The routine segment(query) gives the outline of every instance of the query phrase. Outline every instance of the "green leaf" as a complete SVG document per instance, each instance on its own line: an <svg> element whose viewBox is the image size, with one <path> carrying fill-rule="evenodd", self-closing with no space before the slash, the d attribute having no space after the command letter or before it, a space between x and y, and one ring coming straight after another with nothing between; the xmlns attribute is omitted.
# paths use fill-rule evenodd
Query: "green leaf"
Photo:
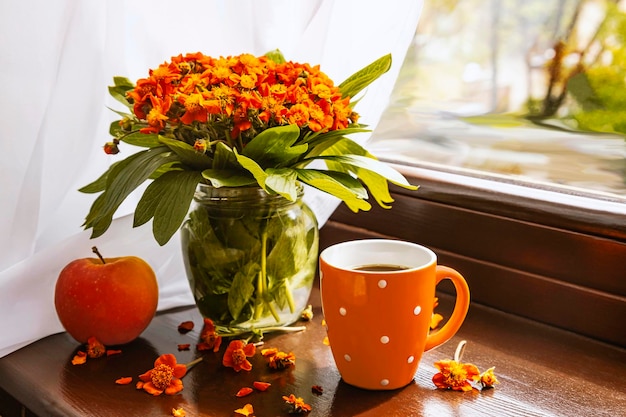
<svg viewBox="0 0 626 417"><path fill-rule="evenodd" d="M265 191L270 192L266 188L265 183L267 175L261 166L258 165L254 160L238 153L235 149L234 153L239 164L253 175L257 182Z"/></svg>
<svg viewBox="0 0 626 417"><path fill-rule="evenodd" d="M282 164L286 163L295 159L306 152L309 147L305 144L292 146L297 140L300 134L300 128L296 125L287 125L267 129L260 133L245 146L242 152L243 155L254 160L262 167L278 167Z"/></svg>
<svg viewBox="0 0 626 417"><path fill-rule="evenodd" d="M202 175L205 179L209 180L214 187L235 187L251 185L256 183L256 180L250 175L246 175L239 171L224 169L207 169L202 171Z"/></svg>
<svg viewBox="0 0 626 417"><path fill-rule="evenodd" d="M193 169L200 170L210 168L212 164L211 158L210 158L205 154L197 152L193 146L179 140L172 139L162 136L158 136L158 140L177 154L183 164Z"/></svg>
<svg viewBox="0 0 626 417"><path fill-rule="evenodd" d="M371 205L365 200L367 193L359 181L344 173L328 171L321 171L309 169L297 169L296 172L300 180L305 183L324 192L328 193L340 199L354 212L361 210L367 211L371 209Z"/></svg>
<svg viewBox="0 0 626 417"><path fill-rule="evenodd" d="M357 167L371 171L385 178L390 182L407 189L416 190L418 186L411 185L404 176L390 166L371 157L359 155L329 155L327 156L320 156L316 158L319 159L335 162L344 166L352 166Z"/></svg>
<svg viewBox="0 0 626 417"><path fill-rule="evenodd" d="M100 177L91 183L85 186L81 187L78 191L84 193L97 193L105 190L109 173L114 169L116 165L123 161L117 161L110 166Z"/></svg>
<svg viewBox="0 0 626 417"><path fill-rule="evenodd" d="M259 272L261 268L258 263L250 262L242 268L238 270L234 277L228 296L228 308L234 320L238 320L243 309L253 295L255 288L253 284L256 280L256 276Z"/></svg>
<svg viewBox="0 0 626 417"><path fill-rule="evenodd" d="M146 134L136 131L131 133L120 136L119 139L126 143L136 146L145 147L155 147L164 145L159 140L159 136L155 134Z"/></svg>
<svg viewBox="0 0 626 417"><path fill-rule="evenodd" d="M392 60L391 54L387 54L368 65L351 76L338 86L343 97L354 97L362 90L389 70L391 66Z"/></svg>
<svg viewBox="0 0 626 417"><path fill-rule="evenodd" d="M297 175L295 170L290 168L274 169L270 168L265 171L268 175L265 181L266 186L267 186L290 201L296 201L298 193L297 188Z"/></svg>
<svg viewBox="0 0 626 417"><path fill-rule="evenodd" d="M222 142L218 142L215 148L213 159L213 163L212 168L217 170L218 169L223 169L229 166L237 167L240 166L238 162L232 149Z"/></svg>
<svg viewBox="0 0 626 417"><path fill-rule="evenodd" d="M111 96L129 108L133 108L126 98L126 93L130 90L134 89L134 85L129 79L124 77L116 76L114 79L114 86L109 86L108 89Z"/></svg>
<svg viewBox="0 0 626 417"><path fill-rule="evenodd" d="M167 147L153 148L134 154L119 162L108 171L106 182L106 188L102 195L93 204L84 224L87 229L92 228L92 238L98 237L107 230L112 220L113 215L121 203L158 168L162 165L176 160L175 156Z"/></svg>
<svg viewBox="0 0 626 417"><path fill-rule="evenodd" d="M160 245L167 243L173 235L180 227L189 210L197 185L203 179L198 171L186 171L170 171L165 173L152 182L147 188L137 206L134 217L134 227L140 226L153 218L153 233L155 238Z"/></svg>

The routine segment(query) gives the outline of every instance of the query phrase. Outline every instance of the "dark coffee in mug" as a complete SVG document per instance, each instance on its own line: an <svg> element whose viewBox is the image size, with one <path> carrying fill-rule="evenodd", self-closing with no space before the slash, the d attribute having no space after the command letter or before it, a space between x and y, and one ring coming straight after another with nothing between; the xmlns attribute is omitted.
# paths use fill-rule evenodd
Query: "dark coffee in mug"
<svg viewBox="0 0 626 417"><path fill-rule="evenodd" d="M356 267L351 269L358 271L377 272L390 272L395 271L406 270L410 268L406 266L386 264L371 264L369 265L365 265Z"/></svg>

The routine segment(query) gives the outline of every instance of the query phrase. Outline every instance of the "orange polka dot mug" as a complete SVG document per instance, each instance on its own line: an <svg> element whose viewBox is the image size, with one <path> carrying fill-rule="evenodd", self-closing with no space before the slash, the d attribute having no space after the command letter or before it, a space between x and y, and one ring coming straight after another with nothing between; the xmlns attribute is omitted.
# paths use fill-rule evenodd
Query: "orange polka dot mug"
<svg viewBox="0 0 626 417"><path fill-rule="evenodd" d="M374 390L389 390L403 387L412 381L423 353L448 341L460 328L468 311L470 300L469 288L463 276L454 269L438 265L435 253L426 247L405 241L384 239L366 239L339 243L324 249L320 255L320 283L323 314L326 322L329 342L337 368L344 382L357 387ZM450 279L456 290L456 299L453 312L443 327L437 331L428 332L433 311L436 285L444 279Z"/></svg>

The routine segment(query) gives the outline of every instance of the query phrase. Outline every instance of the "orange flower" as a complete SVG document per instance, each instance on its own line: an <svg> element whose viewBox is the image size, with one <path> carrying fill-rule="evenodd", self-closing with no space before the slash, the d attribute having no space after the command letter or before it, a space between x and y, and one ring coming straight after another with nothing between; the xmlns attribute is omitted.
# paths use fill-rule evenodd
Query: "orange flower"
<svg viewBox="0 0 626 417"><path fill-rule="evenodd" d="M93 336L88 339L87 344L87 356L90 358L97 358L105 355L106 351L106 347Z"/></svg>
<svg viewBox="0 0 626 417"><path fill-rule="evenodd" d="M312 409L310 405L305 403L301 397L296 397L293 393L288 396L282 396L283 400L290 406L290 413L303 413L310 412Z"/></svg>
<svg viewBox="0 0 626 417"><path fill-rule="evenodd" d="M264 356L268 357L269 360L268 365L271 369L279 370L284 369L290 366L295 366L295 362L296 358L294 352L286 353L281 351L273 350L264 350L265 352Z"/></svg>
<svg viewBox="0 0 626 417"><path fill-rule="evenodd" d="M203 329L200 336L201 341L198 345L198 350L208 350L213 349L214 352L218 352L222 342L222 337L217 334L215 325L213 321L208 318L204 318L204 324Z"/></svg>
<svg viewBox="0 0 626 417"><path fill-rule="evenodd" d="M138 384L137 388L141 388L153 395L157 396L164 392L168 395L173 395L183 390L183 384L181 378L187 373L187 366L182 364L178 364L173 354L164 354L158 357L154 364L154 368L139 376L142 383Z"/></svg>
<svg viewBox="0 0 626 417"><path fill-rule="evenodd" d="M234 410L235 413L245 416L250 416L254 414L253 406L250 404L245 404L244 407Z"/></svg>
<svg viewBox="0 0 626 417"><path fill-rule="evenodd" d="M222 362L224 366L231 367L238 372L243 369L244 370L249 371L253 368L251 364L246 358L254 355L256 351L256 347L252 344L248 344L241 340L234 340L231 341L224 354Z"/></svg>
<svg viewBox="0 0 626 417"><path fill-rule="evenodd" d="M496 377L494 371L495 367L491 367L485 371L480 375L480 384L481 384L483 388L493 388L495 384L498 384L499 382Z"/></svg>
<svg viewBox="0 0 626 417"><path fill-rule="evenodd" d="M457 362L453 360L441 360L434 364L440 372L434 375L432 380L438 389L450 389L458 391L469 391L473 389L470 381L478 381L480 372L474 364L465 364Z"/></svg>

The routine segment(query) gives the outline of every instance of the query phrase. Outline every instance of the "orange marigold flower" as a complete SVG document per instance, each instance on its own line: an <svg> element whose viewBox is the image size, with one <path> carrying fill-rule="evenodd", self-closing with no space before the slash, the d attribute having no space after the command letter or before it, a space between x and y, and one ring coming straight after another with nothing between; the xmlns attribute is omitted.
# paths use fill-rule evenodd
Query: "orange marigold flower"
<svg viewBox="0 0 626 417"><path fill-rule="evenodd" d="M472 390L471 381L475 381L479 379L480 372L476 366L472 364L465 364L457 362L453 360L442 360L434 363L435 366L440 372L434 375L432 380L438 389L450 389L458 391L468 391Z"/></svg>
<svg viewBox="0 0 626 417"><path fill-rule="evenodd" d="M85 363L86 363L87 357L87 356L86 352L80 351L79 350L73 358L71 362L74 365L81 365Z"/></svg>
<svg viewBox="0 0 626 417"><path fill-rule="evenodd" d="M279 351L272 355L266 355L269 359L268 366L272 369L279 370L284 369L291 366L295 366L295 362L296 358L294 353L290 352L288 353Z"/></svg>
<svg viewBox="0 0 626 417"><path fill-rule="evenodd" d="M254 413L253 406L250 404L245 404L243 407L235 410L233 411L236 413L247 417L248 416L252 416Z"/></svg>
<svg viewBox="0 0 626 417"><path fill-rule="evenodd" d="M131 377L123 377L116 380L115 383L119 385L127 385L131 383L133 378Z"/></svg>
<svg viewBox="0 0 626 417"><path fill-rule="evenodd" d="M97 358L105 355L106 351L106 347L93 336L87 340L87 356L90 358Z"/></svg>
<svg viewBox="0 0 626 417"><path fill-rule="evenodd" d="M194 326L194 322L192 321L183 321L185 322L181 322L178 326L178 332L182 334L188 333L189 331L193 330Z"/></svg>
<svg viewBox="0 0 626 417"><path fill-rule="evenodd" d="M200 335L201 343L198 344L198 350L208 350L213 349L214 352L218 352L222 342L222 337L218 335L216 331L216 327L213 321L209 318L205 318L204 321L203 329Z"/></svg>
<svg viewBox="0 0 626 417"><path fill-rule="evenodd" d="M481 384L483 388L493 388L495 384L499 383L494 372L495 367L491 367L485 371L480 375L480 384Z"/></svg>
<svg viewBox="0 0 626 417"><path fill-rule="evenodd" d="M140 379L143 383L140 388L153 395L157 396L164 392L168 395L173 395L183 390L183 384L181 378L187 373L187 367L182 364L178 364L174 355L170 354L164 354L158 357L154 364L154 368L139 376Z"/></svg>
<svg viewBox="0 0 626 417"><path fill-rule="evenodd" d="M288 396L282 396L283 400L291 407L289 413L306 413L311 411L312 409L310 405L305 403L301 397L296 397L293 393Z"/></svg>
<svg viewBox="0 0 626 417"><path fill-rule="evenodd" d="M252 344L248 344L241 340L235 340L231 341L224 354L222 362L224 366L231 367L238 372L242 370L250 371L252 369L252 365L247 359L255 354L257 348Z"/></svg>
<svg viewBox="0 0 626 417"><path fill-rule="evenodd" d="M253 389L248 387L244 387L240 389L239 390L236 394L236 397L243 397L248 395L252 393L253 391Z"/></svg>

